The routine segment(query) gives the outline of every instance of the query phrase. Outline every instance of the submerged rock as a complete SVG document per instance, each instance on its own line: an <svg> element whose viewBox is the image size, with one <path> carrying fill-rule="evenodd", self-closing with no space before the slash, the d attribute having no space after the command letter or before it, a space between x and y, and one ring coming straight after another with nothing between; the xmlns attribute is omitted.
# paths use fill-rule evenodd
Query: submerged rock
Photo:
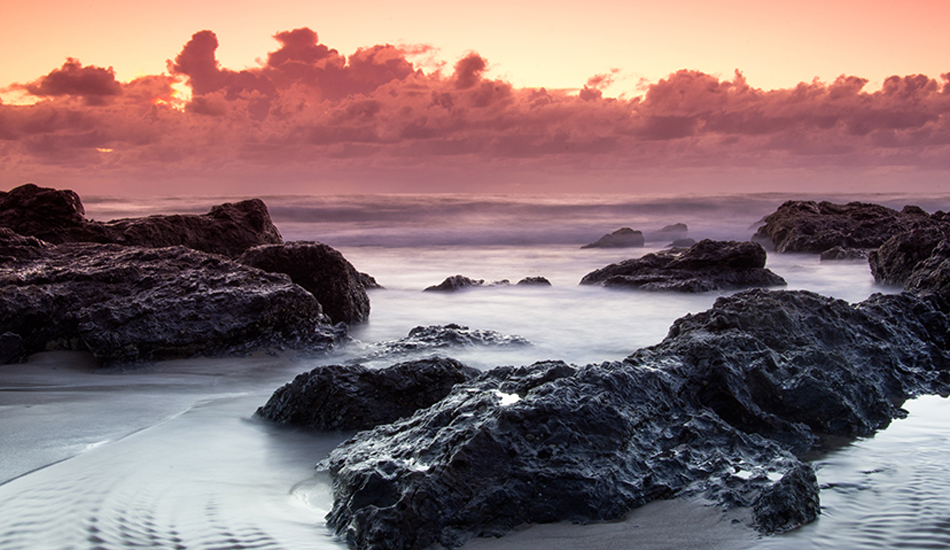
<svg viewBox="0 0 950 550"><path fill-rule="evenodd" d="M359 272L360 280L365 290L371 290L384 289L384 287L377 282L375 278L367 273Z"/></svg>
<svg viewBox="0 0 950 550"><path fill-rule="evenodd" d="M645 243L644 237L641 231L635 231L628 227L624 227L609 234L606 234L596 241L585 245L581 247L582 249L595 248L618 248L643 247Z"/></svg>
<svg viewBox="0 0 950 550"><path fill-rule="evenodd" d="M893 236L912 229L945 226L940 213L930 216L917 206L907 206L900 212L880 205L856 202L837 204L824 201L787 201L773 213L764 218L765 225L759 228L752 239L758 242L771 245L776 252L794 252L821 253L835 247L847 249L875 249Z"/></svg>
<svg viewBox="0 0 950 550"><path fill-rule="evenodd" d="M322 243L298 241L279 244L257 246L246 251L236 259L237 262L270 272L288 274L292 281L314 295L323 307L323 311L334 323L343 322L350 325L367 321L370 313L370 303L361 274L336 250Z"/></svg>
<svg viewBox="0 0 950 550"><path fill-rule="evenodd" d="M715 290L728 290L752 287L783 286L787 283L780 277L764 267L766 260L766 252L760 245L751 242L715 241L706 239L685 250L673 250L645 255L641 258L628 260L599 269L584 276L579 284L586 285L598 284L608 287L625 287L649 290L664 290L684 292L703 292Z"/></svg>
<svg viewBox="0 0 950 550"><path fill-rule="evenodd" d="M552 286L550 281L544 277L538 276L534 277L527 277L520 280L516 284L520 286Z"/></svg>
<svg viewBox="0 0 950 550"><path fill-rule="evenodd" d="M524 523L611 521L652 500L699 494L726 507L748 508L751 525L765 533L785 531L815 519L819 513L818 486L813 469L790 452L810 449L826 435L865 436L903 414L899 403L919 393L946 393L950 388L950 360L946 347L950 321L935 301L910 294L878 296L856 305L806 292L752 290L719 299L711 310L677 320L664 341L618 362L575 368L555 361L520 368L500 367L455 387L445 399L400 421L360 433L335 449L323 465L334 481L334 505L327 524L354 548L413 550L436 544L455 549L472 536L498 536Z"/></svg>
<svg viewBox="0 0 950 550"><path fill-rule="evenodd" d="M524 346L531 345L528 341L518 335L506 335L492 330L480 329L472 329L468 327L455 324L442 325L418 326L410 330L407 337L397 340L380 342L366 346L365 352L353 362L358 362L441 349L451 347L483 346L488 347L501 347Z"/></svg>
<svg viewBox="0 0 950 550"><path fill-rule="evenodd" d="M276 391L264 406L257 410L258 415L273 422L319 431L342 431L367 429L412 415L416 410L428 407L447 396L455 384L470 380L479 374L478 370L464 365L452 359L440 357L430 358L398 364L384 369L369 369L360 365L318 367L308 373L300 374L291 382Z"/></svg>
<svg viewBox="0 0 950 550"><path fill-rule="evenodd" d="M21 235L34 236L50 243L83 242L110 243L151 248L182 245L192 249L234 257L253 246L280 243L281 237L264 204L259 198L215 206L205 215L160 215L100 222L84 219L84 208L78 195L72 191L42 188L32 184L27 184L5 192L0 192L0 226L6 227Z"/></svg>
<svg viewBox="0 0 950 550"><path fill-rule="evenodd" d="M427 287L423 291L436 292L453 292L469 288L488 286L506 286L510 284L510 280L504 279L488 283L482 279L473 279L460 275L457 275L446 278L441 284Z"/></svg>
<svg viewBox="0 0 950 550"><path fill-rule="evenodd" d="M88 350L105 363L121 363L245 351L268 348L326 349L343 336L342 329L330 327L317 299L283 275L268 273L213 255L178 246L152 249L107 244L69 243L43 249L43 254L0 264L0 333L9 332L22 338L18 356L49 350Z"/></svg>

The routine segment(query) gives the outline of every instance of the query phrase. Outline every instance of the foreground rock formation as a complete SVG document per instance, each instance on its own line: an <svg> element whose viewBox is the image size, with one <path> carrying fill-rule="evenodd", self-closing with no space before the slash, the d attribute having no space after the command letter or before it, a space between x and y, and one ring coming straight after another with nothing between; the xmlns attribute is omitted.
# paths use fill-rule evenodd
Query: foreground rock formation
<svg viewBox="0 0 950 550"><path fill-rule="evenodd" d="M799 252L819 254L836 247L844 249L875 249L895 235L915 229L941 227L947 227L947 213L941 212L929 215L919 207L907 206L899 212L880 205L856 202L845 204L835 204L824 201L787 201L773 213L764 218L765 225L759 228L753 238L757 242L769 245L777 252Z"/></svg>
<svg viewBox="0 0 950 550"><path fill-rule="evenodd" d="M214 206L207 215L173 215L123 219L101 222L87 220L80 198L73 191L42 188L32 184L27 184L5 192L0 192L0 227L6 227L21 235L34 236L50 243L81 242L110 243L151 248L181 245L196 250L233 257L254 246L281 243L281 238L262 200L254 199Z"/></svg>
<svg viewBox="0 0 950 550"><path fill-rule="evenodd" d="M900 402L919 393L946 393L950 388L950 360L946 346L950 322L939 299L907 294L875 297L856 305L806 292L751 290L718 300L711 310L677 320L664 342L633 354L624 361L576 368L555 361L520 368L500 367L455 387L448 397L410 417L359 433L332 452L324 466L334 480L334 506L327 523L353 547L364 549L421 549L437 543L453 549L472 536L499 535L523 523L612 520L651 500L698 494L726 506L748 509L750 525L766 533L788 530L814 519L819 512L818 485L812 468L792 454L815 447L825 435L866 436L902 414Z"/></svg>
<svg viewBox="0 0 950 550"><path fill-rule="evenodd" d="M38 241L24 244L14 258L0 263L0 334L11 333L21 338L17 351L7 359L50 350L87 350L106 363L124 363L269 348L326 349L343 336L343 330L331 328L317 299L283 275L267 273L212 255L181 247L150 249L109 244L71 243L54 246Z"/></svg>
<svg viewBox="0 0 950 550"><path fill-rule="evenodd" d="M684 250L680 249L645 255L641 258L628 260L599 269L584 276L579 284L586 285L598 284L607 287L623 287L650 290L689 292L704 292L716 290L729 290L753 287L784 286L786 281L765 267L766 253L763 247L753 242L715 241L706 239Z"/></svg>
<svg viewBox="0 0 950 550"><path fill-rule="evenodd" d="M398 364L388 368L373 370L359 365L319 367L307 373L300 374L291 382L276 391L264 406L258 408L257 415L274 422L319 431L342 431L367 429L409 416L417 410L430 406L447 396L454 385L474 378L481 372L449 358L433 357L426 359Z"/></svg>

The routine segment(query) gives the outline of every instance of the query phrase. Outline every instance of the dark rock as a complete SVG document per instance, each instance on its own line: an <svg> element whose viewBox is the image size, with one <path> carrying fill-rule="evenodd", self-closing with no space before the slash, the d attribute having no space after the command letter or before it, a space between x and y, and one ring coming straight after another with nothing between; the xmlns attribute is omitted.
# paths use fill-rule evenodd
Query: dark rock
<svg viewBox="0 0 950 550"><path fill-rule="evenodd" d="M876 250L869 252L868 259L872 274L878 283L898 286L902 286L906 283L917 268L919 263L929 258L941 243L947 240L949 225L947 230L935 227L923 228L901 233L889 239Z"/></svg>
<svg viewBox="0 0 950 550"><path fill-rule="evenodd" d="M8 228L4 227L0 227L0 265L19 260L33 259L43 256L52 245L34 237L28 237L20 235Z"/></svg>
<svg viewBox="0 0 950 550"><path fill-rule="evenodd" d="M818 485L812 468L787 450L806 451L827 435L846 436L868 435L902 414L901 401L921 393L946 393L950 388L950 358L946 349L950 320L938 301L910 294L876 296L856 305L810 293L751 290L717 300L711 310L677 320L664 341L618 362L575 368L554 361L521 368L500 367L455 387L446 398L408 418L362 432L335 449L323 465L333 478L334 502L327 524L351 546L360 549L420 549L436 544L455 549L472 536L498 536L524 523L615 520L651 500L698 494L727 508L742 507L751 510L751 525L764 533L786 531L818 517Z"/></svg>
<svg viewBox="0 0 950 550"><path fill-rule="evenodd" d="M0 337L0 364L4 364L9 362L21 354L22 338L17 334L10 332L4 332Z"/></svg>
<svg viewBox="0 0 950 550"><path fill-rule="evenodd" d="M87 350L106 363L124 363L176 357L237 352L274 347L290 347L298 349L325 349L343 336L341 330L329 327L316 299L284 275L263 272L214 255L182 247L150 249L109 244L70 243L48 248L41 257L20 259L0 265L0 333L9 331L21 337L20 355L47 350Z"/></svg>
<svg viewBox="0 0 950 550"><path fill-rule="evenodd" d="M7 227L21 235L34 236L50 243L81 242L111 243L152 248L181 245L192 249L234 257L255 245L281 243L280 234L272 222L266 207L260 199L254 199L214 206L207 215L175 215L122 219L104 223L84 219L84 207L74 191L41 188L33 184L26 184L5 193L0 192L0 226Z"/></svg>
<svg viewBox="0 0 950 550"><path fill-rule="evenodd" d="M423 291L452 292L467 288L475 287L484 285L485 281L480 279L478 280L473 279L460 275L447 277L441 284L427 287Z"/></svg>
<svg viewBox="0 0 950 550"><path fill-rule="evenodd" d="M249 249L237 258L237 262L270 272L287 274L292 281L314 295L322 306L324 312L334 323L343 322L350 325L367 321L370 313L370 302L360 273L336 250L322 243L298 241L280 244L264 245Z"/></svg>
<svg viewBox="0 0 950 550"><path fill-rule="evenodd" d="M676 239L671 242L669 246L672 248L688 248L696 244L695 240L691 238L683 238L681 239Z"/></svg>
<svg viewBox="0 0 950 550"><path fill-rule="evenodd" d="M800 201L787 201L772 214L764 218L765 225L759 228L753 238L757 242L770 245L778 252L797 252L820 253L838 246L847 249L870 249L877 248L894 235L917 228L938 227L946 224L937 217L928 216L920 207L909 206L900 212L880 205L856 202L841 205L828 202Z"/></svg>
<svg viewBox="0 0 950 550"><path fill-rule="evenodd" d="M373 290L384 289L384 287L378 283L374 277L364 272L359 273L360 280L365 290Z"/></svg>
<svg viewBox="0 0 950 550"><path fill-rule="evenodd" d="M635 231L628 227L624 227L602 237L596 241L580 247L583 249L594 248L618 248L643 247L645 242L641 231Z"/></svg>
<svg viewBox="0 0 950 550"><path fill-rule="evenodd" d="M366 346L365 353L359 358L353 361L358 362L413 353L428 352L432 350L453 347L475 346L498 347L525 346L530 345L528 341L518 335L507 335L491 330L473 329L455 324L446 325L418 326L411 329L406 337L398 340L377 343Z"/></svg>
<svg viewBox="0 0 950 550"><path fill-rule="evenodd" d="M820 262L831 261L850 261L859 260L866 261L869 253L869 251L864 249L854 249L837 246L820 253Z"/></svg>
<svg viewBox="0 0 950 550"><path fill-rule="evenodd" d="M552 286L550 281L544 277L536 276L538 277L527 277L522 279L517 282L517 285L522 286Z"/></svg>
<svg viewBox="0 0 950 550"><path fill-rule="evenodd" d="M752 287L783 286L787 283L782 278L765 268L766 252L760 245L751 242L715 241L706 239L683 251L674 250L645 255L638 259L633 259L610 265L585 275L580 284L586 285L597 284L609 287L625 287L649 290L667 290L683 292L703 292L715 290L728 290Z"/></svg>
<svg viewBox="0 0 950 550"><path fill-rule="evenodd" d="M428 407L447 396L455 384L473 379L480 371L448 358L433 357L425 359L402 363L383 369L369 369L360 365L319 367L307 373L300 374L291 382L276 391L264 406L258 409L257 414L266 419L279 423L320 431L342 431L367 429L410 416L417 410Z"/></svg>
<svg viewBox="0 0 950 550"><path fill-rule="evenodd" d="M658 231L658 233L688 233L688 225L681 223L677 223L665 226Z"/></svg>
<svg viewBox="0 0 950 550"><path fill-rule="evenodd" d="M681 223L677 223L664 226L664 227L658 230L645 233L644 237L647 242L664 241L669 241L670 239L685 240L688 234L688 225Z"/></svg>

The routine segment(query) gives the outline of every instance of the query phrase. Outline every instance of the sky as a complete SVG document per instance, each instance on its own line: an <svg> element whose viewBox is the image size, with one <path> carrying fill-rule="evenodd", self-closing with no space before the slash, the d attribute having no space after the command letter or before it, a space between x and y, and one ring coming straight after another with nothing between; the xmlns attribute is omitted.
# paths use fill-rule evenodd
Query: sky
<svg viewBox="0 0 950 550"><path fill-rule="evenodd" d="M36 0L5 5L0 26L0 190L28 182L93 194L220 194L410 192L565 192L644 193L780 191L811 192L950 192L950 51L945 39L950 3L943 0L873 1L869 0L594 2L491 0L474 3L423 0L327 2L171 0L155 4L110 0L88 1Z"/></svg>

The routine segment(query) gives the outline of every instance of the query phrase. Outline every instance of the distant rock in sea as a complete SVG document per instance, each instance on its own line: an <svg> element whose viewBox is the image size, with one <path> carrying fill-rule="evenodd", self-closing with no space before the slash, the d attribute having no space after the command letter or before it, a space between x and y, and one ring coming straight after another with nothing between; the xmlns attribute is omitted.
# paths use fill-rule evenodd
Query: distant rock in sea
<svg viewBox="0 0 950 550"><path fill-rule="evenodd" d="M479 287L488 287L507 286L511 284L508 279L504 279L487 283L482 279L474 279L461 275L455 275L447 278L439 284L426 287L423 291L432 292L453 292L465 289Z"/></svg>
<svg viewBox="0 0 950 550"><path fill-rule="evenodd" d="M598 284L607 287L623 287L657 291L702 292L717 290L731 290L754 287L785 286L785 280L764 267L766 262L766 253L763 247L753 242L715 241L706 239L685 250L680 249L648 254L640 258L627 260L594 271L584 276L579 284L586 285Z"/></svg>
<svg viewBox="0 0 950 550"><path fill-rule="evenodd" d="M947 214L940 212L930 215L917 206L907 206L900 212L880 205L856 202L837 204L824 201L786 201L775 212L762 219L766 223L756 231L753 240L772 248L777 252L802 252L819 254L837 247L848 250L859 249L874 250L894 235L915 229L938 228L947 228Z"/></svg>
<svg viewBox="0 0 950 550"><path fill-rule="evenodd" d="M498 347L529 346L530 342L520 336L503 334L496 331L484 329L475 329L456 324L419 326L412 328L406 337L396 340L365 344L359 357L352 361L356 363L411 354L426 353L439 349L475 346Z"/></svg>
<svg viewBox="0 0 950 550"><path fill-rule="evenodd" d="M628 227L624 227L609 234L606 234L596 241L585 245L581 247L582 249L597 248L618 248L643 247L645 242L644 237L641 231L636 231Z"/></svg>
<svg viewBox="0 0 950 550"><path fill-rule="evenodd" d="M154 248L180 245L197 250L234 257L251 247L264 244L279 244L282 239L263 202L259 198L213 206L208 214L200 215L173 215L123 219L104 222L85 220L84 208L78 195L70 190L58 190L27 184L5 192L0 192L0 227L6 227L21 235L34 236L50 243L83 242L109 243Z"/></svg>
<svg viewBox="0 0 950 550"><path fill-rule="evenodd" d="M520 280L515 284L521 286L552 286L550 281L544 277L538 276L533 277L527 277Z"/></svg>

